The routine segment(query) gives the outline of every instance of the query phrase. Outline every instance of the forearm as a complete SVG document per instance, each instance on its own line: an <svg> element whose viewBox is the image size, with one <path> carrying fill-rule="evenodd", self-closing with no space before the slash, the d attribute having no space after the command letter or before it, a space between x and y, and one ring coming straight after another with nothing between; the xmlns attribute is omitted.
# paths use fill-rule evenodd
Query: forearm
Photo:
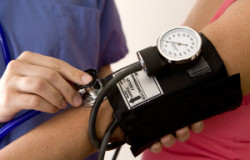
<svg viewBox="0 0 250 160"><path fill-rule="evenodd" d="M37 127L30 132L25 135L9 145L2 149L0 153L0 159L47 159L67 159L73 154L75 159L82 157L88 152L94 152L94 149L91 145L87 138L87 125L89 110L85 108L79 108L75 109L71 108L73 109L67 111ZM83 144L75 143L77 140L85 142L88 149L78 150L83 147ZM65 119L62 121L58 120L60 119ZM82 118L79 117L82 116Z"/></svg>
<svg viewBox="0 0 250 160"><path fill-rule="evenodd" d="M193 28L199 32L203 32L212 42L216 48L224 62L228 71L229 75L236 73L241 73L241 79L243 94L245 95L250 93L250 89L249 64L248 60L250 57L250 48L248 44L250 31L249 11L249 3L245 0L239 0L231 6L227 10L218 20L209 25L208 24L212 17L223 2L225 0L198 0L196 4L190 13L183 25L185 25Z"/></svg>
<svg viewBox="0 0 250 160"><path fill-rule="evenodd" d="M54 160L82 159L95 152L97 150L92 145L89 139L88 134L88 121L90 112L90 108L81 107L79 108L72 108L62 113L48 121L37 127L12 143L4 148L0 152L0 159L4 159L13 160L17 159L24 160L28 159L45 160L45 159ZM104 132L109 124L112 120L112 109L107 105L107 101L101 108L97 120L97 133L99 137L104 134Z"/></svg>
<svg viewBox="0 0 250 160"><path fill-rule="evenodd" d="M215 22L202 29L202 31L212 42L219 53L226 67L229 74L230 75L237 73L241 73L241 78L242 90L244 95L250 93L250 69L249 65L250 53L250 47L249 43L250 39L250 11L249 13L250 2L246 0L238 0Z"/></svg>
<svg viewBox="0 0 250 160"><path fill-rule="evenodd" d="M7 146L0 151L0 159L6 159L11 160L18 159L22 160L31 159L41 160L48 159L55 160L82 159L87 156L96 151L97 149L93 147L89 139L88 134L88 124L89 116L91 108L85 107L74 108L72 107L44 123L18 139ZM101 137L111 121L112 121L112 110L107 101L105 101L102 105L98 113L97 120L97 124L96 128L98 137ZM107 65L102 71L103 76L110 73L109 67ZM114 136L119 138L119 134Z"/></svg>
<svg viewBox="0 0 250 160"><path fill-rule="evenodd" d="M197 0L197 1L193 8L187 17L183 25L188 26L194 29L199 32L199 31L207 25L214 15L220 6L223 2L225 0Z"/></svg>

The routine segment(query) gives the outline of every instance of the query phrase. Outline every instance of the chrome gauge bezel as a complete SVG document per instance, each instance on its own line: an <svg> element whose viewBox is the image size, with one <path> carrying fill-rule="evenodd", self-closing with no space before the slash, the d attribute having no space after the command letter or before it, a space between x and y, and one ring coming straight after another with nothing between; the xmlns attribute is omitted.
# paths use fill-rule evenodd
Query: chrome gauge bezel
<svg viewBox="0 0 250 160"><path fill-rule="evenodd" d="M163 57L170 63L176 63L174 64L182 63L186 63L193 60L197 57L199 56L202 43L201 37L200 37L199 33L198 33L193 29L189 27L185 26L180 26L168 30L162 33L159 37L157 41L157 46L158 50ZM184 31L192 34L193 37L194 35L197 40L197 45L196 49L192 51L193 52L189 54L190 55L179 57L174 58L176 57L166 55L164 51L162 50L161 46L161 42L164 36L168 34L176 31L177 33L178 31L178 30L183 32Z"/></svg>

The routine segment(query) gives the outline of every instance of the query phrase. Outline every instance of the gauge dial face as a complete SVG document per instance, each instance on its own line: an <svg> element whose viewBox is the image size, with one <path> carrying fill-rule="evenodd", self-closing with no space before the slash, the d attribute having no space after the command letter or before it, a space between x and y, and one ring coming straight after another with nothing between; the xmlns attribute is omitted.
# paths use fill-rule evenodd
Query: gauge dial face
<svg viewBox="0 0 250 160"><path fill-rule="evenodd" d="M179 27L170 30L161 35L158 40L158 49L162 56L166 58L169 62L179 62L188 60L192 60L197 56L198 56L201 46L201 39L199 34L194 30L190 28L186 27Z"/></svg>

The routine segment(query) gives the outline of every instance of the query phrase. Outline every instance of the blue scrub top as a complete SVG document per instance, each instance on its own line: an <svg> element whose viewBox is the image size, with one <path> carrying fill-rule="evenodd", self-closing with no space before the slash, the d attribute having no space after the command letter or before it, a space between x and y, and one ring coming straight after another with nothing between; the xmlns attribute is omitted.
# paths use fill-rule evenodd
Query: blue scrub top
<svg viewBox="0 0 250 160"><path fill-rule="evenodd" d="M122 58L127 53L127 49L125 40L116 6L115 5L114 0L0 0L0 21L3 27L12 59L18 58L19 54L26 50L52 56L63 60L75 67L84 70L91 68L99 69L101 66L109 64ZM0 145L0 148L2 148L17 138L23 135L36 126L47 120L53 116L53 114L42 113L13 130L11 134L7 135ZM5 69L3 57L0 50L0 75L2 75Z"/></svg>

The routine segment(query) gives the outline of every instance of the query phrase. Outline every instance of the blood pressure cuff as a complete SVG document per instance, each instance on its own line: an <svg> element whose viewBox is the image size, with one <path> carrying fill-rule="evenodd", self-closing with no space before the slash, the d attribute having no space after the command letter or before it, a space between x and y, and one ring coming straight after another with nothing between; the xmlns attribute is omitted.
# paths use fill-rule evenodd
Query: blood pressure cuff
<svg viewBox="0 0 250 160"><path fill-rule="evenodd" d="M160 138L166 134L173 133L178 129L196 122L224 112L233 110L240 106L242 98L240 79L240 75L238 74L229 77L227 73L224 65L216 50L210 41L205 36L201 34L202 40L201 56L194 66L184 69L173 70L167 67L154 77L147 77L145 73L142 71L132 74L121 80L109 93L107 97L114 110L114 116L118 121L120 127L125 134L126 142L131 145L131 149L135 157L155 142L159 141Z"/></svg>

